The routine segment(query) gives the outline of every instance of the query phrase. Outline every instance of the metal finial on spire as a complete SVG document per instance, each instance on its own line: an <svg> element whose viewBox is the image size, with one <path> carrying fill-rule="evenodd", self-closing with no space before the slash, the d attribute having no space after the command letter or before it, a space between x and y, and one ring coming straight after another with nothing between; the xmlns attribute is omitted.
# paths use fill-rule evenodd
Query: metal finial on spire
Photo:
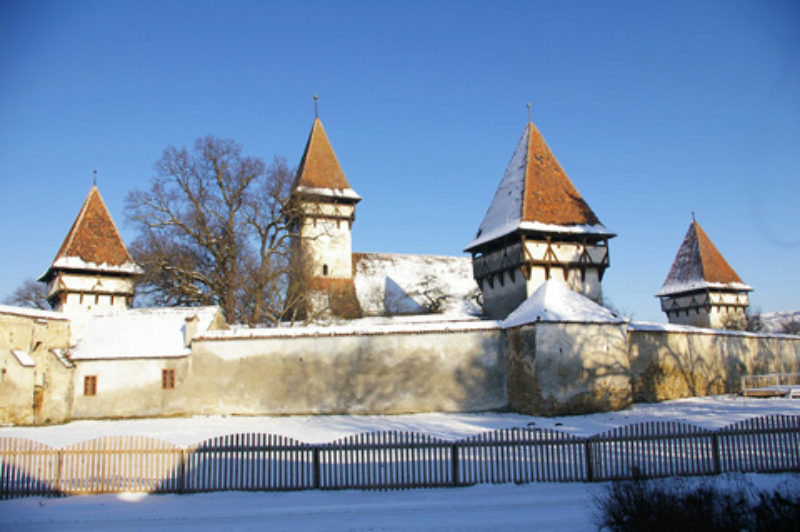
<svg viewBox="0 0 800 532"><path fill-rule="evenodd" d="M314 96L313 94L315 113L315 118L318 118L319 115L318 110L318 103L319 97L316 93Z"/></svg>
<svg viewBox="0 0 800 532"><path fill-rule="evenodd" d="M95 168L93 171L93 186L97 186L97 171Z"/></svg>
<svg viewBox="0 0 800 532"><path fill-rule="evenodd" d="M691 214L693 223L696 222L695 216L695 212L693 211L691 211Z"/></svg>
<svg viewBox="0 0 800 532"><path fill-rule="evenodd" d="M532 122L532 116L531 107L531 103L529 102L525 105L527 106L528 114L528 119L529 123Z"/></svg>

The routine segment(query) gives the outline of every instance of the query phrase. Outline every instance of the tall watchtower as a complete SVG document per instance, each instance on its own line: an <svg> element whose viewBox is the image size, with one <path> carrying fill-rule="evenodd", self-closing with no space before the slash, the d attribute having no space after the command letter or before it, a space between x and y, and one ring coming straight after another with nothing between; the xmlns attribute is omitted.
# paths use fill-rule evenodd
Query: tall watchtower
<svg viewBox="0 0 800 532"><path fill-rule="evenodd" d="M111 309L128 309L134 297L135 279L144 272L131 258L100 194L97 186L92 186L88 195L49 269L38 280L47 283L48 300L54 310L70 314L78 314Z"/></svg>
<svg viewBox="0 0 800 532"><path fill-rule="evenodd" d="M745 284L724 258L698 223L693 220L677 253L667 277L656 296L660 298L662 310L666 313L669 322L700 327L721 328L731 325L742 326L745 321L751 287Z"/></svg>
<svg viewBox="0 0 800 532"><path fill-rule="evenodd" d="M362 199L350 186L341 167L320 119L316 117L313 123L306 147L292 188L293 224L295 239L293 246L295 267L303 270L293 275L294 286L290 288L290 294L302 291L305 295L303 303L296 306L299 316L329 314L344 317L354 317L360 314L353 281L352 244L351 232L355 217L355 205Z"/></svg>
<svg viewBox="0 0 800 532"><path fill-rule="evenodd" d="M602 277L609 264L608 240L616 235L604 227L563 170L535 125L530 121L526 126L475 238L464 250L472 254L474 276L483 294L485 313L494 318L503 319L546 281L552 278L561 279L573 290L602 304Z"/></svg>

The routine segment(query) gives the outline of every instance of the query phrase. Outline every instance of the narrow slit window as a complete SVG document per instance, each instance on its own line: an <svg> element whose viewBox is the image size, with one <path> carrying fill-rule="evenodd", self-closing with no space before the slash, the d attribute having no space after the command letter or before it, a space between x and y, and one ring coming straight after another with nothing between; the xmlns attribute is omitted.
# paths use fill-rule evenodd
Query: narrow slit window
<svg viewBox="0 0 800 532"><path fill-rule="evenodd" d="M175 369L162 369L162 389L175 389Z"/></svg>
<svg viewBox="0 0 800 532"><path fill-rule="evenodd" d="M90 376L85 376L84 381L84 396L95 396L97 392L97 376L93 375L88 375Z"/></svg>
<svg viewBox="0 0 800 532"><path fill-rule="evenodd" d="M325 264L324 263L322 271L323 275L323 276L327 276L329 271L328 266L329 265Z"/></svg>

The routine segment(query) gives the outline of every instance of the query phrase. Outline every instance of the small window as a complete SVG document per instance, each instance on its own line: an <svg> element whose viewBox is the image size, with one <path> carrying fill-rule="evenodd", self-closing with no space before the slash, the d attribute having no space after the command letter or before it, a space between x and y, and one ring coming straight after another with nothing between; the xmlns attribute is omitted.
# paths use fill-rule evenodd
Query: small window
<svg viewBox="0 0 800 532"><path fill-rule="evenodd" d="M175 369L163 369L162 372L162 389L175 389Z"/></svg>
<svg viewBox="0 0 800 532"><path fill-rule="evenodd" d="M84 396L95 396L97 391L97 376L93 375L85 376L84 381Z"/></svg>
<svg viewBox="0 0 800 532"><path fill-rule="evenodd" d="M328 275L328 265L324 263L322 271L324 277Z"/></svg>

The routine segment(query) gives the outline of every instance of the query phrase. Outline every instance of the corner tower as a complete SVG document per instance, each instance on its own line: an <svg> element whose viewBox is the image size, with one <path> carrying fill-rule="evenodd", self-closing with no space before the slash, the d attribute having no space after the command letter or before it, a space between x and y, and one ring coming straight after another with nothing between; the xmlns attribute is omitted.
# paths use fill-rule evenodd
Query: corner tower
<svg viewBox="0 0 800 532"><path fill-rule="evenodd" d="M656 296L660 298L662 310L666 313L669 323L689 325L700 327L721 328L734 324L743 324L746 318L745 314L749 301L748 293L754 289L744 283L727 262L698 223L693 220L677 253L667 277Z"/></svg>
<svg viewBox="0 0 800 532"><path fill-rule="evenodd" d="M54 310L72 314L112 309L128 309L134 297L135 279L143 273L140 267L132 260L96 186L92 186L88 195L49 269L38 280L47 283L48 300Z"/></svg>
<svg viewBox="0 0 800 532"><path fill-rule="evenodd" d="M352 226L355 219L355 205L362 199L350 186L341 167L320 119L316 116L292 187L293 247L295 269L290 294L305 294L297 306L297 316L306 318L314 315L329 314L342 317L357 317L360 313L353 280L352 245Z"/></svg>
<svg viewBox="0 0 800 532"><path fill-rule="evenodd" d="M562 279L570 289L586 296L598 303L602 303L602 277L609 264L608 240L615 236L604 227L563 170L535 125L530 121L526 127L474 239L464 250L472 254L474 276L483 294L485 312L493 318L503 319L550 278Z"/></svg>

